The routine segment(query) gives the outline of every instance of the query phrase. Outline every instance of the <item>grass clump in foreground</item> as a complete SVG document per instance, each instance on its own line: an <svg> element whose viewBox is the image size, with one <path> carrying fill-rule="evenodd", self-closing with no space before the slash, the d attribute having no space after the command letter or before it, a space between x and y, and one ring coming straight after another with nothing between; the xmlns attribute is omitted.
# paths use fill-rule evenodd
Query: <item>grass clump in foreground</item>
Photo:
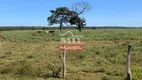
<svg viewBox="0 0 142 80"><path fill-rule="evenodd" d="M134 80L141 80L142 78L142 67L141 69L142 63L142 57L141 53L142 49L142 41L141 43L142 38L141 33L142 29L117 29L119 30L113 29L97 29L95 30L85 30L81 33L77 32L79 31L72 30L73 33L76 34L84 35L83 41L85 45L85 50L81 52L79 51L68 51L66 60L67 66L67 75L66 79L69 80L125 80L126 76L126 55L127 47L128 43L133 45L131 62L132 75ZM59 34L64 32L55 31L55 34L42 33L38 33L35 29L35 31L28 30L26 31L4 31L0 32L3 36L1 37L0 58L0 79L3 80L55 80L59 79L60 80L61 74L61 68L62 64L61 57L60 57L62 53L58 48L59 43L60 45L60 39Z"/></svg>

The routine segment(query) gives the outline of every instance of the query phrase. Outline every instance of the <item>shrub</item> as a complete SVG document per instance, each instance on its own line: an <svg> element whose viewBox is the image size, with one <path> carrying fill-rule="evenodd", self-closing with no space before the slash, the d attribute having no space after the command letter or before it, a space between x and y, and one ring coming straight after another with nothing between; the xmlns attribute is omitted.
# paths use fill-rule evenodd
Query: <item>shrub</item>
<svg viewBox="0 0 142 80"><path fill-rule="evenodd" d="M59 78L60 77L61 67L59 63L52 63L48 65L48 69L52 72L51 75L51 77L55 78Z"/></svg>
<svg viewBox="0 0 142 80"><path fill-rule="evenodd" d="M40 72L39 71L39 70L31 65L33 64L25 61L24 61L22 62L21 62L18 69L17 68L17 73L15 74L21 75L34 76L38 76Z"/></svg>

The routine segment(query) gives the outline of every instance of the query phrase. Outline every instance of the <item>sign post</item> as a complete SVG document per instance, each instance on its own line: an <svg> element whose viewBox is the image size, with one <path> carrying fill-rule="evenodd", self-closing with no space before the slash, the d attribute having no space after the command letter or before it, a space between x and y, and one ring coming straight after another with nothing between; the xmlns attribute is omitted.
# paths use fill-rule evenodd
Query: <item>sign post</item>
<svg viewBox="0 0 142 80"><path fill-rule="evenodd" d="M66 76L66 50L63 50L63 69L62 78L65 78Z"/></svg>
<svg viewBox="0 0 142 80"><path fill-rule="evenodd" d="M65 78L66 76L66 70L67 72L66 67L66 52L69 51L82 50L84 49L84 45L82 41L82 43L80 42L80 38L84 36L73 35L73 33L69 31L66 32L66 33L62 34L59 35L62 36L61 39L61 43L59 47L60 50L63 51L63 58L62 56L63 64L62 68L63 66L62 71L63 71L62 74L62 78ZM68 34L68 33L72 35L71 36L66 38L65 37L66 34Z"/></svg>
<svg viewBox="0 0 142 80"><path fill-rule="evenodd" d="M127 73L127 80L132 80L132 76L130 66L131 55L130 51L132 47L131 45L128 45L127 58L127 67L126 65Z"/></svg>

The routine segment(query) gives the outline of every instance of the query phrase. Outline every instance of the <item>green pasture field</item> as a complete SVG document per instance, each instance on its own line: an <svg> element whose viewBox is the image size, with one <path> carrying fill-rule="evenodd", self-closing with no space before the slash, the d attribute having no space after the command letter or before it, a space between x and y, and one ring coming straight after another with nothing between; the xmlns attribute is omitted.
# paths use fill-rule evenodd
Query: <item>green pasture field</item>
<svg viewBox="0 0 142 80"><path fill-rule="evenodd" d="M142 78L142 29L96 29L92 30L90 29L86 30L81 31L81 33L76 30L69 30L71 31L76 35L81 35L85 36L81 39L84 43L85 47L84 51L68 51L67 54L66 62L67 66L67 75L65 79L66 80L126 80L126 65L127 47L130 43L132 46L131 55L131 68L133 79L134 80L141 80ZM0 34L0 80L63 80L61 77L61 71L62 61L61 59L62 51L59 50L60 38L59 34L63 34L68 30L64 30L63 32L58 31L60 30L55 30L55 33L49 33L48 30L14 30L12 31L1 31ZM65 35L67 36L65 37L69 36L71 35Z"/></svg>

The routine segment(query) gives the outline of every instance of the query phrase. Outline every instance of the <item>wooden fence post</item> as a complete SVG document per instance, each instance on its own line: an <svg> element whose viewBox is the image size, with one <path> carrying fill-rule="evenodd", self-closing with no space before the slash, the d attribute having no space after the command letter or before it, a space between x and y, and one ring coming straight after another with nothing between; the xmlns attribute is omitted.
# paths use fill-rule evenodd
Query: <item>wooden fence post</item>
<svg viewBox="0 0 142 80"><path fill-rule="evenodd" d="M63 50L63 67L62 78L65 78L66 76L66 50Z"/></svg>
<svg viewBox="0 0 142 80"><path fill-rule="evenodd" d="M132 46L130 45L128 45L127 58L127 67L126 65L127 73L127 80L132 80L132 77L130 67L131 54L130 51Z"/></svg>

